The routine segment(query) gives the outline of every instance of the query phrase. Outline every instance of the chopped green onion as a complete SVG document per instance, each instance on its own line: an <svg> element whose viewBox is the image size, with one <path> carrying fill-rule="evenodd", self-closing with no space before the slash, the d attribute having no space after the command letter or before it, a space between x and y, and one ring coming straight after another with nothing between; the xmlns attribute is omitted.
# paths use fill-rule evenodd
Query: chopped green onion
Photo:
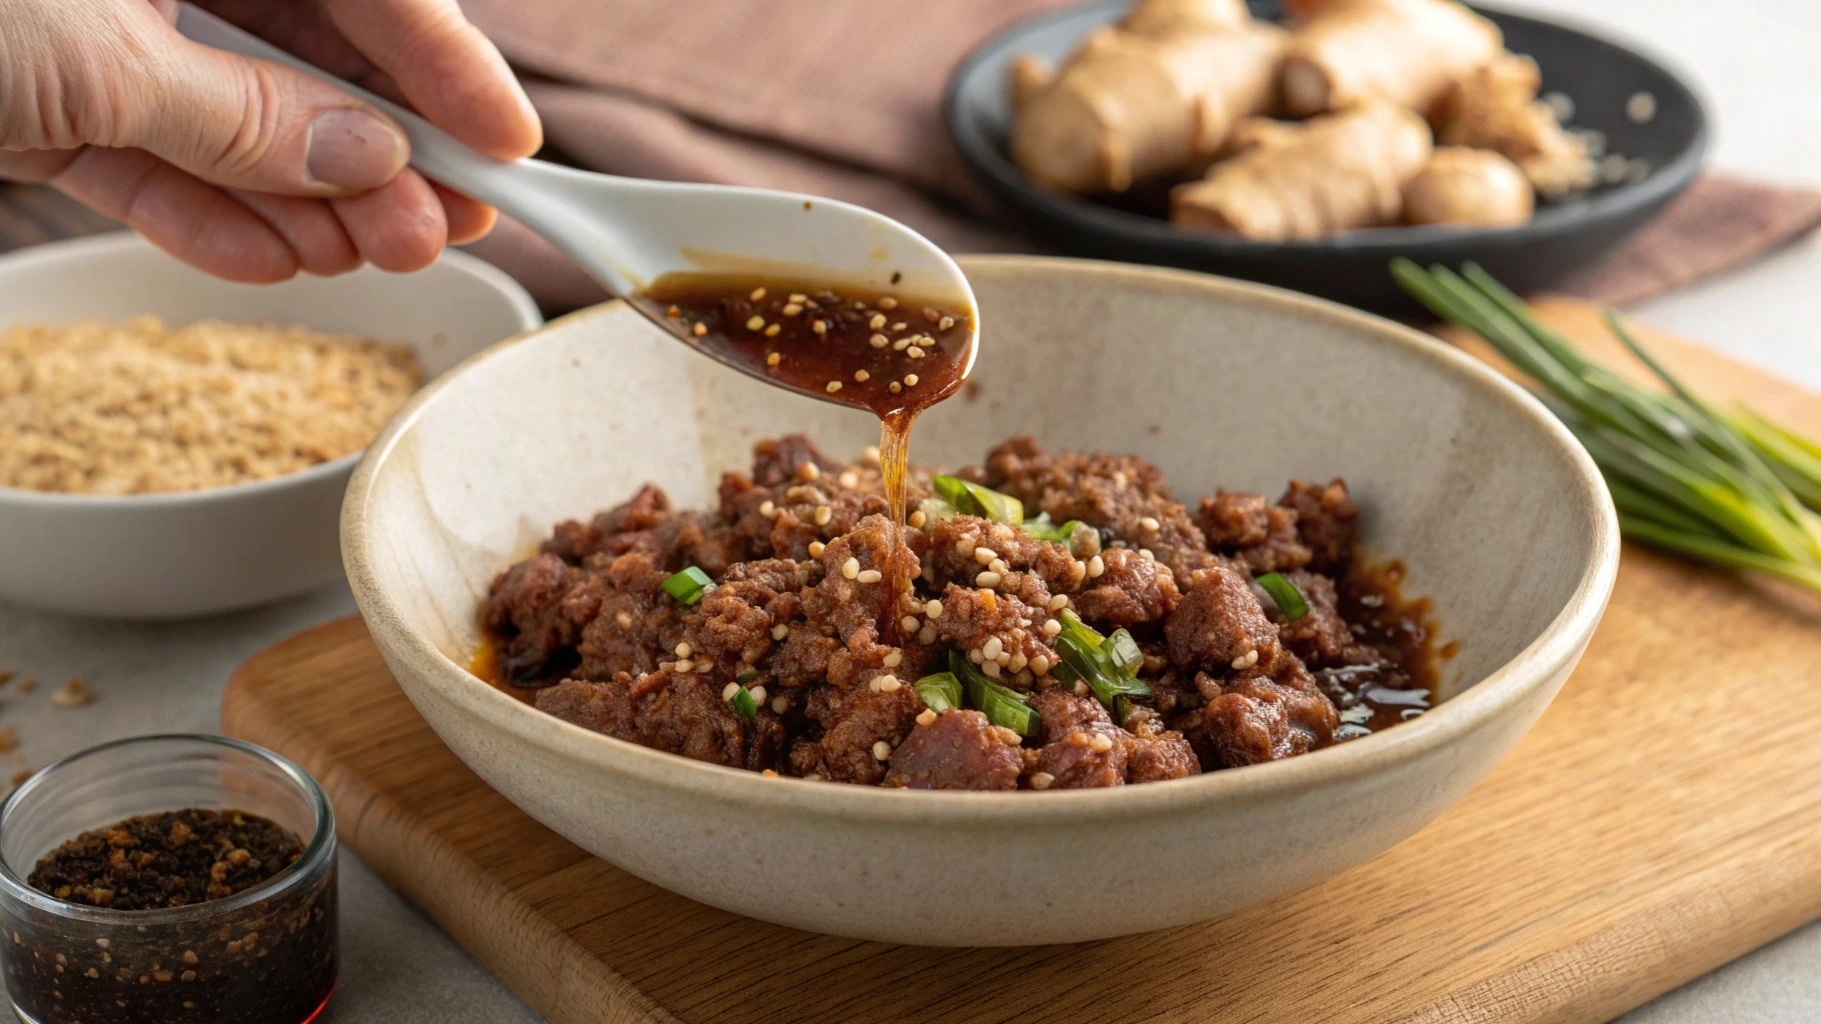
<svg viewBox="0 0 1821 1024"><path fill-rule="evenodd" d="M741 717L750 722L755 720L758 710L756 702L750 690L741 685L735 689L732 695L728 698L728 702Z"/></svg>
<svg viewBox="0 0 1821 1024"><path fill-rule="evenodd" d="M953 476L937 476L932 479L932 487L940 497L961 513L980 516L995 522L1019 526L1025 520L1022 502L1013 497Z"/></svg>
<svg viewBox="0 0 1821 1024"><path fill-rule="evenodd" d="M945 711L962 707L963 703L962 684L952 672L940 672L922 677L913 684L914 689L927 707L939 714Z"/></svg>
<svg viewBox="0 0 1821 1024"><path fill-rule="evenodd" d="M1270 572L1257 577L1257 582L1267 592L1288 621L1295 621L1306 615L1309 609L1306 600L1297 587L1279 572Z"/></svg>
<svg viewBox="0 0 1821 1024"><path fill-rule="evenodd" d="M937 497L929 497L920 502L918 509L925 515L925 526L953 517L958 514L957 509L949 502Z"/></svg>
<svg viewBox="0 0 1821 1024"><path fill-rule="evenodd" d="M1116 724L1123 727L1128 720L1133 706L1131 698L1124 694L1116 696L1112 710L1112 716Z"/></svg>
<svg viewBox="0 0 1821 1024"><path fill-rule="evenodd" d="M1132 636L1126 629L1120 628L1111 635L1103 649L1116 669L1123 675L1129 678L1135 678L1142 665L1143 658L1142 653Z"/></svg>
<svg viewBox="0 0 1821 1024"><path fill-rule="evenodd" d="M1039 515L1036 519L1027 521L1023 525L1025 531L1037 539L1055 543L1068 543L1077 529L1084 528L1085 524L1078 520L1070 520L1060 526L1054 525L1047 512Z"/></svg>
<svg viewBox="0 0 1821 1024"><path fill-rule="evenodd" d="M663 580L661 585L665 592L678 602L685 605L694 605L710 590L715 586L711 578L701 569L695 566L691 566Z"/></svg>
<svg viewBox="0 0 1821 1024"><path fill-rule="evenodd" d="M1149 686L1135 677L1142 664L1142 653L1128 632L1119 629L1110 640L1086 625L1072 610L1064 609L1060 615L1061 632L1054 641L1059 660L1056 670L1064 682L1080 681L1086 683L1103 704L1111 709L1119 695L1151 696Z"/></svg>
<svg viewBox="0 0 1821 1024"><path fill-rule="evenodd" d="M1041 720L1037 713L1025 703L1022 696L988 677L958 650L951 650L949 661L952 674L962 681L967 703L974 708L983 712L991 724L1007 728L1023 737L1036 736L1041 727Z"/></svg>
<svg viewBox="0 0 1821 1024"><path fill-rule="evenodd" d="M759 673L754 669L749 668L741 671L736 674L735 680L743 685L748 684L758 678Z"/></svg>
<svg viewBox="0 0 1821 1024"><path fill-rule="evenodd" d="M1718 566L1765 572L1821 592L1821 446L1748 410L1725 413L1674 375L1609 311L1607 329L1664 385L1661 390L1635 384L1585 356L1570 340L1541 322L1527 304L1477 265L1466 264L1458 274L1439 264L1426 270L1405 258L1392 261L1391 272L1403 289L1443 319L1475 332L1532 381L1545 403L1579 439L1607 479L1624 537Z"/></svg>

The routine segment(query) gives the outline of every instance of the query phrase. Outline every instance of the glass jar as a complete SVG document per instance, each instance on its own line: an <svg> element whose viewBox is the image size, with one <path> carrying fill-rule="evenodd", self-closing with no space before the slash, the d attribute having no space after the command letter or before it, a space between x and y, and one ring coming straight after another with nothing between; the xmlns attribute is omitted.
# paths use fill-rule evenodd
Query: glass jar
<svg viewBox="0 0 1821 1024"><path fill-rule="evenodd" d="M303 1024L321 1014L334 988L338 962L336 847L333 813L321 788L305 771L281 756L242 741L207 735L162 735L116 741L71 756L36 773L0 806L0 966L13 1007L25 1024L127 1024L131 1022L237 1024ZM81 833L143 815L191 808L242 812L263 817L295 833L306 844L300 858L265 883L224 898L179 907L121 910L64 902L26 884L38 860Z"/></svg>

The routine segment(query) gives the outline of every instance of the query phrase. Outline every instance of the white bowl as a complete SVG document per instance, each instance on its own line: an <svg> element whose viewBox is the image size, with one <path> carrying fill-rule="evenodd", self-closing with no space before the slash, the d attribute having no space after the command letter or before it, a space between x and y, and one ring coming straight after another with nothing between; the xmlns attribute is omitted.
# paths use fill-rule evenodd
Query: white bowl
<svg viewBox="0 0 1821 1024"><path fill-rule="evenodd" d="M129 496L66 495L0 488L0 599L89 617L178 618L253 606L309 590L338 578L337 518L342 495L358 452L282 478L201 491ZM416 275L392 275L368 268L335 278L300 277L281 284L253 286L223 282L174 260L134 234L120 233L29 248L0 258L0 324L113 320L149 313L177 325L205 319L290 324L411 344L428 374L438 374L487 345L542 324L533 300L514 280L480 260L452 251Z"/></svg>
<svg viewBox="0 0 1821 1024"><path fill-rule="evenodd" d="M1375 855L1411 834L1468 790L1541 714L1583 651L1612 588L1619 553L1615 513L1595 465L1539 402L1467 355L1390 322L1282 291L1181 272L1042 258L965 258L984 331L974 391L936 407L915 428L912 459L936 464L975 461L1004 436L1027 431L1052 448L1090 447L1151 457L1183 497L1219 486L1277 491L1287 478L1344 476L1361 505L1367 547L1407 562L1409 591L1431 597L1446 636L1460 644L1444 682L1450 698L1426 715L1369 737L1287 760L1158 783L1099 790L1002 793L917 792L767 777L677 757L565 724L518 701L466 672L489 580L562 520L619 503L646 479L661 483L681 507L711 504L719 471L746 465L752 440L801 428L846 458L878 438L872 418L775 390L690 353L617 303L594 308L479 356L415 398L374 444L349 486L343 545L354 593L390 669L431 726L487 782L555 831L640 877L712 905L791 926L870 939L940 945L1005 945L1088 940L1197 921L1305 886Z"/></svg>

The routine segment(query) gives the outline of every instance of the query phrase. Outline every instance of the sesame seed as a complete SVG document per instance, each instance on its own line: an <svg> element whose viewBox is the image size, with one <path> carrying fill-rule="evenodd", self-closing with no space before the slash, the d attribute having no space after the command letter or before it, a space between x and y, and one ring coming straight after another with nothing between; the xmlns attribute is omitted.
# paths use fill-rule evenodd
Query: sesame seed
<svg viewBox="0 0 1821 1024"><path fill-rule="evenodd" d="M788 297L788 303L804 304L809 302L808 296L801 293L791 293Z"/></svg>
<svg viewBox="0 0 1821 1024"><path fill-rule="evenodd" d="M1154 552L1147 548L1141 548L1139 551L1139 556L1148 562L1155 562L1156 560Z"/></svg>
<svg viewBox="0 0 1821 1024"><path fill-rule="evenodd" d="M986 589L996 588L1002 580L1000 574L987 570L989 571L983 571L976 576L975 582L978 587Z"/></svg>
<svg viewBox="0 0 1821 1024"><path fill-rule="evenodd" d="M705 336L707 332L707 328L704 323L698 322L692 326L692 333L698 337Z"/></svg>
<svg viewBox="0 0 1821 1024"><path fill-rule="evenodd" d="M766 327L764 331L765 336L770 337L776 337L781 331L781 326L775 323Z"/></svg>
<svg viewBox="0 0 1821 1024"><path fill-rule="evenodd" d="M891 393L896 394L901 392L903 387L901 383L897 381L893 381L888 384L888 389Z"/></svg>
<svg viewBox="0 0 1821 1024"><path fill-rule="evenodd" d="M911 347L906 352L907 357L914 359L923 358L925 354L925 350L917 347Z"/></svg>
<svg viewBox="0 0 1821 1024"><path fill-rule="evenodd" d="M1051 786L1054 781L1054 777L1051 773L1043 772L1037 772L1030 776L1030 784L1033 790L1045 790Z"/></svg>
<svg viewBox="0 0 1821 1024"><path fill-rule="evenodd" d="M1089 695L1090 689L1084 681L1077 681L1074 685L1073 692L1076 696L1085 697Z"/></svg>
<svg viewBox="0 0 1821 1024"><path fill-rule="evenodd" d="M864 382L870 378L870 373L864 369L855 370L854 376L855 382Z"/></svg>
<svg viewBox="0 0 1821 1024"><path fill-rule="evenodd" d="M780 694L773 698L771 702L771 707L775 713L782 714L786 712L789 708L789 699L786 695Z"/></svg>
<svg viewBox="0 0 1821 1024"><path fill-rule="evenodd" d="M1028 666L1031 672L1038 676L1045 675L1051 666L1050 660L1047 656L1040 654L1030 658Z"/></svg>
<svg viewBox="0 0 1821 1024"><path fill-rule="evenodd" d="M1055 619L1050 619L1045 622L1041 628L1044 635L1052 637L1058 635L1061 631L1061 624L1059 620Z"/></svg>
<svg viewBox="0 0 1821 1024"><path fill-rule="evenodd" d="M844 577L851 580L857 578L860 570L857 558L851 556L843 563L842 570Z"/></svg>
<svg viewBox="0 0 1821 1024"><path fill-rule="evenodd" d="M867 584L876 583L882 581L882 574L879 570L873 569L868 569L859 572L856 578L858 583Z"/></svg>
<svg viewBox="0 0 1821 1024"><path fill-rule="evenodd" d="M1029 659L1021 652L1012 654L1006 666L1014 672L1020 672L1024 670L1029 663Z"/></svg>
<svg viewBox="0 0 1821 1024"><path fill-rule="evenodd" d="M1103 574L1105 567L1104 561L1100 555L1095 555L1088 561L1086 572L1088 577L1092 578L1096 578Z"/></svg>
<svg viewBox="0 0 1821 1024"><path fill-rule="evenodd" d="M756 331L762 330L765 326L765 322L761 316L755 314L747 320L746 325L749 330Z"/></svg>
<svg viewBox="0 0 1821 1024"><path fill-rule="evenodd" d="M963 557L970 557L974 549L974 543L971 538L965 537L956 542L955 548L958 554Z"/></svg>
<svg viewBox="0 0 1821 1024"><path fill-rule="evenodd" d="M894 332L901 332L907 329L908 325L903 322L895 322L890 325L890 330Z"/></svg>
<svg viewBox="0 0 1821 1024"><path fill-rule="evenodd" d="M999 558L995 558L987 567L992 571L1004 575L1009 573L1009 567L1003 559Z"/></svg>
<svg viewBox="0 0 1821 1024"><path fill-rule="evenodd" d="M786 639L789 630L787 624L777 624L772 627L771 631L771 635L774 641L781 641Z"/></svg>
<svg viewBox="0 0 1821 1024"><path fill-rule="evenodd" d="M957 321L951 316L943 316L938 323L939 330L947 330L953 327Z"/></svg>
<svg viewBox="0 0 1821 1024"><path fill-rule="evenodd" d="M883 334L875 333L869 339L869 344L876 349L882 349L888 346L892 342Z"/></svg>
<svg viewBox="0 0 1821 1024"><path fill-rule="evenodd" d="M812 330L819 336L826 336L828 329L828 322L824 320L818 319L812 322Z"/></svg>
<svg viewBox="0 0 1821 1024"><path fill-rule="evenodd" d="M616 614L616 621L622 629L627 629L632 627L633 623L633 617L628 613L623 611Z"/></svg>
<svg viewBox="0 0 1821 1024"><path fill-rule="evenodd" d="M932 618L939 618L943 613L943 603L938 599L933 599L925 603L924 608L926 615Z"/></svg>
<svg viewBox="0 0 1821 1024"><path fill-rule="evenodd" d="M1090 740L1089 745L1095 750L1099 752L1108 752L1112 747L1113 743L1112 738L1104 734L1096 733Z"/></svg>
<svg viewBox="0 0 1821 1024"><path fill-rule="evenodd" d="M722 699L725 701L731 700L737 693L741 687L737 682L729 682L723 690Z"/></svg>
<svg viewBox="0 0 1821 1024"><path fill-rule="evenodd" d="M839 391L842 386L842 382L835 380L830 380L826 386L826 391L831 394Z"/></svg>
<svg viewBox="0 0 1821 1024"><path fill-rule="evenodd" d="M921 314L930 322L934 323L940 318L941 313L933 307L924 307Z"/></svg>
<svg viewBox="0 0 1821 1024"><path fill-rule="evenodd" d="M1242 670L1255 666L1260 656L1255 648L1245 654L1235 658L1231 663L1231 667L1236 670Z"/></svg>
<svg viewBox="0 0 1821 1024"><path fill-rule="evenodd" d="M869 321L869 327L873 330L879 330L885 327L887 322L886 316L882 313L875 313Z"/></svg>
<svg viewBox="0 0 1821 1024"><path fill-rule="evenodd" d="M879 761L883 762L889 760L892 751L890 745L886 742L882 740L875 742L872 748L873 756Z"/></svg>
<svg viewBox="0 0 1821 1024"><path fill-rule="evenodd" d="M773 367L778 366L781 361L781 356L778 352L769 353L766 359L767 365Z"/></svg>
<svg viewBox="0 0 1821 1024"><path fill-rule="evenodd" d="M903 631L907 633L915 632L920 628L921 624L915 616L907 615L900 620L900 626Z"/></svg>
<svg viewBox="0 0 1821 1024"><path fill-rule="evenodd" d="M859 480L858 474L852 470L845 470L837 478L839 484L844 488L852 489L858 486Z"/></svg>
<svg viewBox="0 0 1821 1024"><path fill-rule="evenodd" d="M981 546L975 548L973 554L975 560L983 566L987 565L998 557L997 553L991 548Z"/></svg>
<svg viewBox="0 0 1821 1024"><path fill-rule="evenodd" d="M816 509L813 515L814 525L823 526L828 524L832 515L832 510L830 506L826 505L820 505Z"/></svg>
<svg viewBox="0 0 1821 1024"><path fill-rule="evenodd" d="M773 769L767 768L761 771L760 773L763 777L776 778L780 777L778 773ZM779 698L781 702L784 698Z"/></svg>
<svg viewBox="0 0 1821 1024"><path fill-rule="evenodd" d="M894 650L886 655L882 661L883 666L887 668L896 668L902 663L902 653Z"/></svg>
<svg viewBox="0 0 1821 1024"><path fill-rule="evenodd" d="M907 350L912 343L910 339L901 338L891 343L892 350L901 352Z"/></svg>
<svg viewBox="0 0 1821 1024"><path fill-rule="evenodd" d="M908 523L912 528L921 529L927 521L927 515L921 510L914 510L908 518Z"/></svg>
<svg viewBox="0 0 1821 1024"><path fill-rule="evenodd" d="M983 652L977 648L971 649L967 652L967 656L970 661L976 664L984 663L985 659Z"/></svg>
<svg viewBox="0 0 1821 1024"><path fill-rule="evenodd" d="M992 728L995 735L1002 743L1009 745L1017 745L1021 742L1021 738L1017 732L1009 728L1002 726L996 726Z"/></svg>
<svg viewBox="0 0 1821 1024"><path fill-rule="evenodd" d="M690 673L694 671L695 665L693 661L685 658L674 663L673 670L678 673Z"/></svg>
<svg viewBox="0 0 1821 1024"><path fill-rule="evenodd" d="M894 692L900 688L902 684L894 675L884 674L872 678L871 687L875 690L881 692Z"/></svg>
<svg viewBox="0 0 1821 1024"><path fill-rule="evenodd" d="M863 310L868 307L864 300L855 300L853 304L854 308L859 310Z"/></svg>
<svg viewBox="0 0 1821 1024"><path fill-rule="evenodd" d="M1128 485L1128 476L1122 471L1115 471L1113 475L1113 480L1116 487L1122 489Z"/></svg>
<svg viewBox="0 0 1821 1024"><path fill-rule="evenodd" d="M996 660L987 660L981 666L984 673L991 679L999 679L1001 676L1001 664Z"/></svg>
<svg viewBox="0 0 1821 1024"><path fill-rule="evenodd" d="M678 658L687 658L691 656L692 652L692 648L690 644L686 642L679 642L673 650Z"/></svg>
<svg viewBox="0 0 1821 1024"><path fill-rule="evenodd" d="M767 293L765 288L761 286L752 291L750 295L750 299L755 302L763 300Z"/></svg>
<svg viewBox="0 0 1821 1024"><path fill-rule="evenodd" d="M806 482L813 482L820 478L821 472L818 465L813 462L805 462L800 464L797 471L799 476Z"/></svg>
<svg viewBox="0 0 1821 1024"><path fill-rule="evenodd" d="M1057 594L1052 597L1048 604L1048 610L1055 612L1059 611L1068 606L1069 602L1068 596L1063 594Z"/></svg>
<svg viewBox="0 0 1821 1024"><path fill-rule="evenodd" d="M904 378L904 384L907 386L914 386L918 384L920 379L917 374L907 374Z"/></svg>
<svg viewBox="0 0 1821 1024"><path fill-rule="evenodd" d="M1160 523L1156 518L1149 516L1144 516L1139 521L1140 525L1145 529L1152 532L1157 532L1160 528Z"/></svg>
<svg viewBox="0 0 1821 1024"><path fill-rule="evenodd" d="M783 315L794 317L800 315L803 309L800 304L793 302L785 305L782 310Z"/></svg>
<svg viewBox="0 0 1821 1024"><path fill-rule="evenodd" d="M680 308L674 304L669 306L666 311L666 316L671 319L677 319L680 315Z"/></svg>
<svg viewBox="0 0 1821 1024"><path fill-rule="evenodd" d="M938 633L935 626L925 625L918 635L918 640L921 644L928 645L934 644L938 638Z"/></svg>
<svg viewBox="0 0 1821 1024"><path fill-rule="evenodd" d="M863 449L862 456L864 460L873 465L878 465L881 460L881 452L878 446L870 445Z"/></svg>
<svg viewBox="0 0 1821 1024"><path fill-rule="evenodd" d="M750 693L756 704L763 704L767 696L767 689L762 685L751 687Z"/></svg>
<svg viewBox="0 0 1821 1024"><path fill-rule="evenodd" d="M759 507L759 511L762 516L766 518L772 518L776 513L776 507L774 502L770 500L764 500Z"/></svg>
<svg viewBox="0 0 1821 1024"><path fill-rule="evenodd" d="M825 543L819 541L811 541L808 547L808 552L812 558L820 558L826 547Z"/></svg>
<svg viewBox="0 0 1821 1024"><path fill-rule="evenodd" d="M895 309L898 305L898 300L891 296L884 296L879 299L877 304L880 309L889 310Z"/></svg>
<svg viewBox="0 0 1821 1024"><path fill-rule="evenodd" d="M1012 657L1011 651L1003 651L994 659L1000 666L1009 668Z"/></svg>
<svg viewBox="0 0 1821 1024"><path fill-rule="evenodd" d="M931 709L925 708L915 719L918 724L924 726L932 725L937 719L937 714Z"/></svg>
<svg viewBox="0 0 1821 1024"><path fill-rule="evenodd" d="M984 658L997 659L1004 647L1002 639L996 635L991 637L982 645L981 652Z"/></svg>

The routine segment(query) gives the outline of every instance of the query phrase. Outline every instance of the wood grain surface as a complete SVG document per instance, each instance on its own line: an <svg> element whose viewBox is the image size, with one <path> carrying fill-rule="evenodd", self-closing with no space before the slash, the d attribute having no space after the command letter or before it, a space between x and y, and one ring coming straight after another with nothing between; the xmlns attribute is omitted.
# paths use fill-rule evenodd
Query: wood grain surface
<svg viewBox="0 0 1821 1024"><path fill-rule="evenodd" d="M1611 607L1581 667L1531 734L1463 801L1417 835L1373 861L1283 900L1193 927L1078 946L979 950L896 947L796 932L709 908L651 886L589 856L524 816L459 763L425 726L390 679L358 620L341 621L286 641L250 660L232 680L223 703L224 731L285 751L318 775L334 798L346 842L552 1022L994 1022L1453 1023L1602 1022L1821 915L1821 703L1814 698L1821 653L1821 606L1804 596L1627 547ZM1658 337L1664 355L1714 394L1747 394L1761 410L1821 434L1821 399L1702 350ZM1588 307L1551 300L1547 316L1589 343L1602 332Z"/></svg>

